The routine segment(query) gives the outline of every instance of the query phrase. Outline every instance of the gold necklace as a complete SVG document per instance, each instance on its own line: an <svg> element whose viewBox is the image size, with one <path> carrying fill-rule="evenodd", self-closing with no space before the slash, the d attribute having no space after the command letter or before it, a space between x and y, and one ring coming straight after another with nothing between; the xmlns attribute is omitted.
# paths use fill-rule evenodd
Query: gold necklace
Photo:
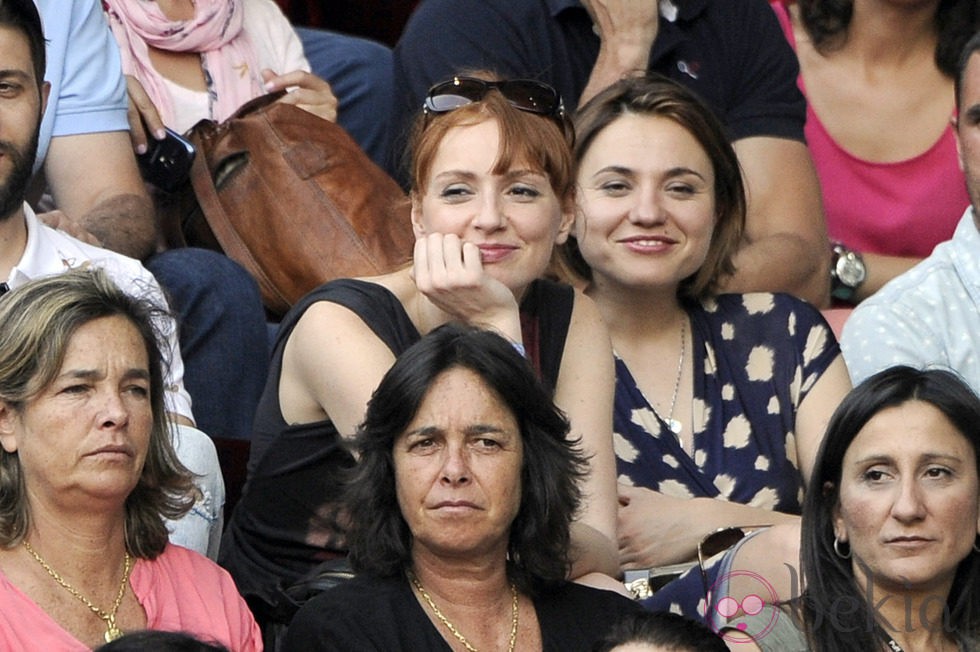
<svg viewBox="0 0 980 652"><path fill-rule="evenodd" d="M107 627L104 637L106 642L110 642L122 636L123 632L116 626L115 619L125 593L132 568L132 559L128 552L125 553L125 564L123 577L118 592L111 609L108 613L96 606L67 582L52 568L42 558L25 539L22 544L31 555L58 584L83 603L94 613L105 622Z"/></svg>
<svg viewBox="0 0 980 652"><path fill-rule="evenodd" d="M478 652L438 608L414 573L410 572L409 577L415 587L436 616L463 645L470 652ZM512 620L509 641L508 652L513 652L515 648L516 638L518 627L518 592L515 584L511 581L510 586L512 597Z"/></svg>

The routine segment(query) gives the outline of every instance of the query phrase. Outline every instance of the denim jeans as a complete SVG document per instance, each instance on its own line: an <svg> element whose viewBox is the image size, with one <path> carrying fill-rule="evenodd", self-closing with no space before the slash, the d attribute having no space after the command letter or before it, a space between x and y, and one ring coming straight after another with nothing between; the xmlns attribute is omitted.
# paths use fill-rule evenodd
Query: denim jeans
<svg viewBox="0 0 980 652"><path fill-rule="evenodd" d="M393 86L392 53L387 46L370 40L319 29L298 27L296 29L313 72L330 83L333 91L339 101L338 122L376 164L382 167L387 159L389 143L389 131Z"/></svg>
<svg viewBox="0 0 980 652"><path fill-rule="evenodd" d="M165 290L178 322L178 337L185 369L184 384L193 401L192 407L197 427L212 437L249 439L254 413L266 379L269 357L268 332L257 284L241 266L222 254L204 249L183 248L165 251L150 258L145 264Z"/></svg>

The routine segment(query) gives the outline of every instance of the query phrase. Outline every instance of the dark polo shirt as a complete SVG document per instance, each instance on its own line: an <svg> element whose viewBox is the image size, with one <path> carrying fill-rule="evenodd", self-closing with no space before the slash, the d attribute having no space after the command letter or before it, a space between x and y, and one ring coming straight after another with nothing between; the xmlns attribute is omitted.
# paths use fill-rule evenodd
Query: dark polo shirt
<svg viewBox="0 0 980 652"><path fill-rule="evenodd" d="M600 43L587 12L578 0L424 0L409 21L395 51L395 125L402 132L419 111L428 87L465 69L491 70L506 78L529 77L549 83L560 92L569 111L575 110L597 57ZM798 62L766 0L678 0L678 12L673 22L662 16L658 35L652 47L650 69L662 73L699 93L725 125L731 141L753 136L771 136L804 141L805 101L797 86Z"/></svg>

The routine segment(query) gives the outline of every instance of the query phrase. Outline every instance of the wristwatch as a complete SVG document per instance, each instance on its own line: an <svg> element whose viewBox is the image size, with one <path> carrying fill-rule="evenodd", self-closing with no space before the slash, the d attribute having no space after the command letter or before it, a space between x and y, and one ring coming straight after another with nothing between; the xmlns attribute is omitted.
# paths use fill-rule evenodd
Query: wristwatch
<svg viewBox="0 0 980 652"><path fill-rule="evenodd" d="M861 254L849 249L841 243L834 243L832 247L832 258L830 271L832 282L831 294L832 298L841 301L852 303L856 291L865 280L867 276L867 270Z"/></svg>

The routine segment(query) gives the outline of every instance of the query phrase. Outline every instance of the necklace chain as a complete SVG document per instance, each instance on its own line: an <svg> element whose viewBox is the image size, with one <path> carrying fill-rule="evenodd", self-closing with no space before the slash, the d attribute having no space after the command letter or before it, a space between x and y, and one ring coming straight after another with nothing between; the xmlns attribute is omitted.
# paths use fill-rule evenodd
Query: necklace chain
<svg viewBox="0 0 980 652"><path fill-rule="evenodd" d="M103 610L95 605L60 576L33 548L26 539L21 543L30 554L59 585L65 589L73 596L84 604L101 619L106 623L105 641L109 642L122 636L123 632L117 627L115 619L125 593L132 568L132 559L127 550L125 554L125 563L123 577L117 595L109 612Z"/></svg>
<svg viewBox="0 0 980 652"><path fill-rule="evenodd" d="M453 635L470 652L478 652L438 608L414 573L409 573L410 580L441 623L445 625ZM515 584L511 581L510 586L512 598L512 621L509 639L508 652L513 652L515 648L516 638L518 627L518 592Z"/></svg>
<svg viewBox="0 0 980 652"><path fill-rule="evenodd" d="M681 323L681 341L680 352L674 386L667 419L665 420L651 403L651 407L658 418L668 426L669 430L679 437L682 429L682 423L674 418L674 414L684 367L686 348L686 326L687 320L685 316Z"/></svg>

